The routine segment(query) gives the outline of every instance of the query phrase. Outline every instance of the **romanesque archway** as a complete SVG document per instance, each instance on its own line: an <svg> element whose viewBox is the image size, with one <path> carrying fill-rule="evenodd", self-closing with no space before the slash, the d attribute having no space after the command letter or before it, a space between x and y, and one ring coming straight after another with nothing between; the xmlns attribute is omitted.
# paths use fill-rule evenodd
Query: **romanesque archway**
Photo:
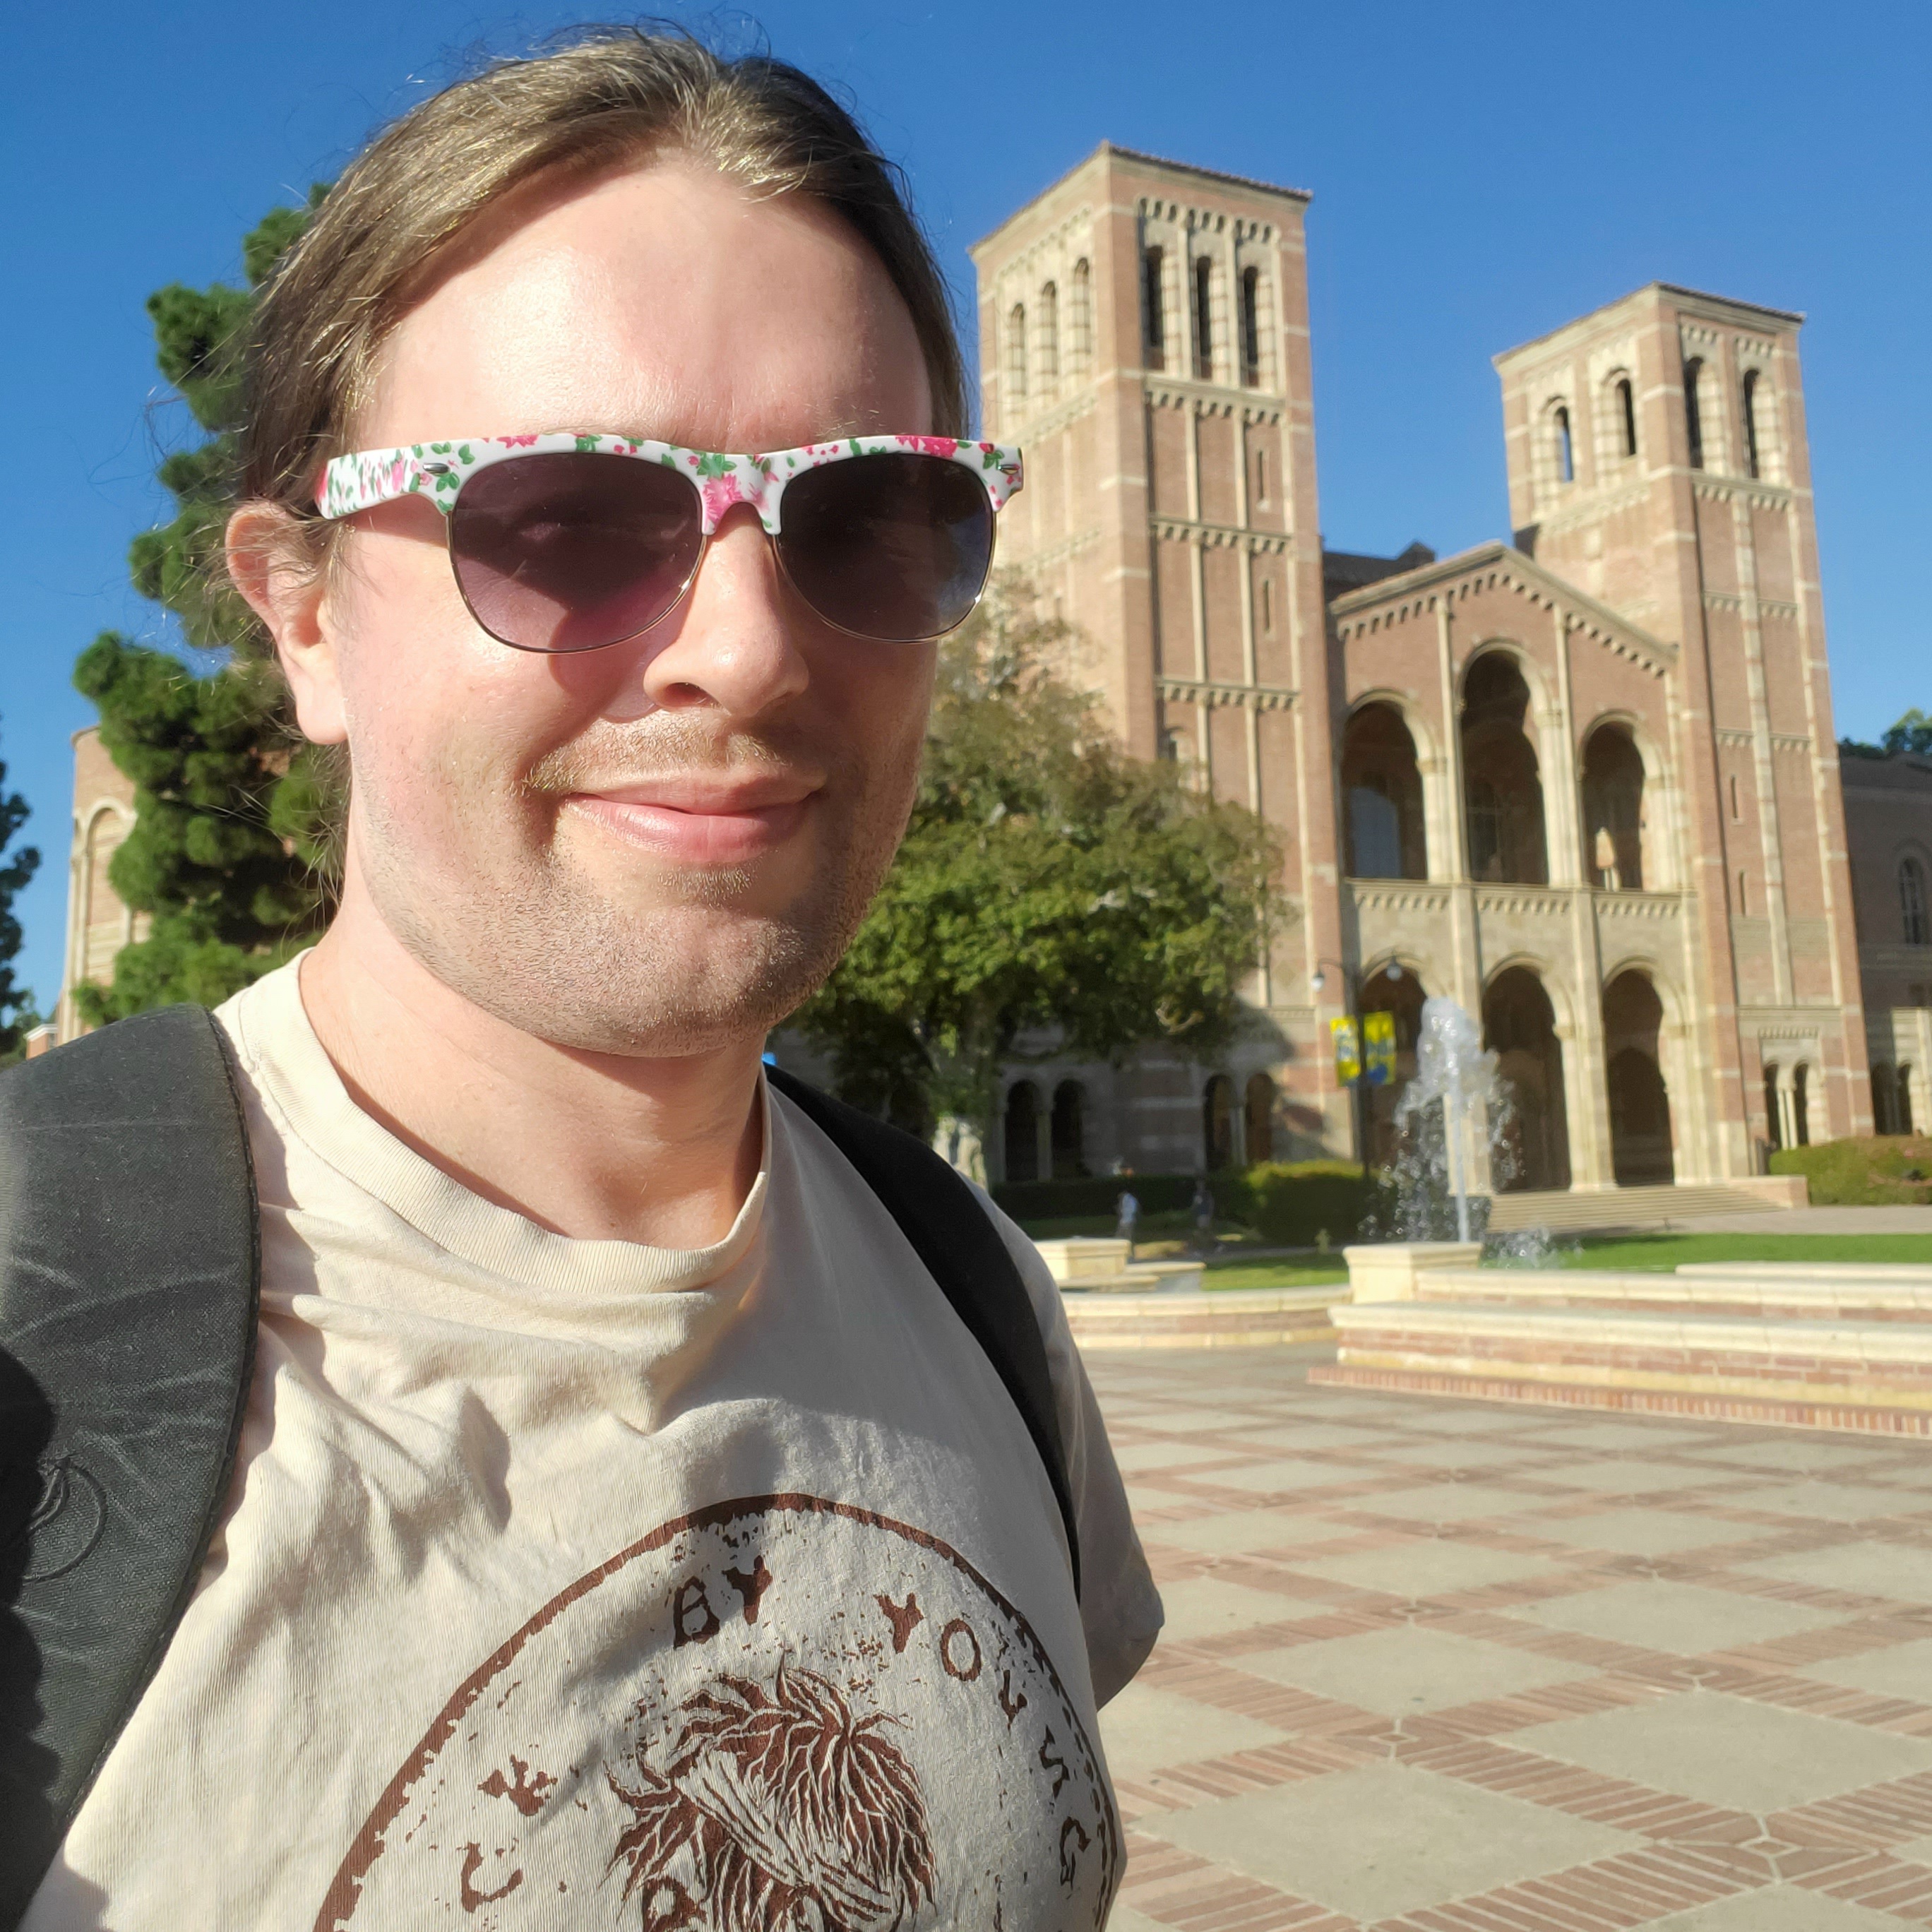
<svg viewBox="0 0 1932 1932"><path fill-rule="evenodd" d="M1570 1178L1561 1043L1556 1035L1553 1009L1543 985L1531 968L1516 965L1499 973L1485 993L1482 1007L1484 1045L1498 1055L1498 1075L1511 1101L1497 1132L1492 1180L1498 1192L1568 1188Z"/></svg>
<svg viewBox="0 0 1932 1932"><path fill-rule="evenodd" d="M1519 667L1507 652L1492 651L1476 659L1465 678L1460 721L1470 876L1480 881L1542 884L1549 879L1544 807L1537 754L1526 728L1531 694Z"/></svg>
<svg viewBox="0 0 1932 1932"><path fill-rule="evenodd" d="M1215 1074L1208 1082L1203 1096L1203 1153L1204 1168L1211 1173L1232 1167L1234 1158L1234 1092L1233 1080L1226 1074Z"/></svg>
<svg viewBox="0 0 1932 1932"><path fill-rule="evenodd" d="M1397 709L1389 703L1374 702L1363 706L1347 720L1343 734L1340 765L1347 875L1352 878L1423 879L1428 877L1422 788L1413 738Z"/></svg>
<svg viewBox="0 0 1932 1932"><path fill-rule="evenodd" d="M1593 730L1586 746L1582 766L1584 860L1587 877L1600 890L1631 891L1644 890L1644 764L1628 728L1610 723Z"/></svg>
<svg viewBox="0 0 1932 1932"><path fill-rule="evenodd" d="M1004 1119L1004 1178L1010 1183L1030 1182L1040 1178L1039 1141L1040 1095L1032 1082L1024 1080L1016 1082L1008 1092Z"/></svg>
<svg viewBox="0 0 1932 1932"><path fill-rule="evenodd" d="M1078 1082L1064 1079L1055 1088L1052 1100L1050 1140L1053 1179L1083 1177L1088 1172L1084 1156L1084 1092Z"/></svg>
<svg viewBox="0 0 1932 1932"><path fill-rule="evenodd" d="M1393 1016L1396 1062L1392 1077L1383 1084L1372 1084L1365 1078L1358 1083L1362 1130L1360 1141L1366 1166L1387 1168L1394 1165L1399 1150L1400 1133L1396 1110L1400 1095L1416 1072L1416 1047L1426 990L1418 975L1399 964L1393 964L1379 970L1364 983L1357 1004L1360 1016L1384 1011Z"/></svg>
<svg viewBox="0 0 1932 1932"><path fill-rule="evenodd" d="M1661 1001L1647 974L1634 968L1618 974L1606 988L1604 998L1605 1052L1614 1178L1619 1186L1670 1184L1675 1180L1673 1140L1668 1090L1661 1071L1660 1038L1664 1016Z"/></svg>
<svg viewBox="0 0 1932 1932"><path fill-rule="evenodd" d="M1258 1072L1251 1076L1246 1085L1244 1119L1245 1161L1250 1165L1270 1161L1274 1157L1274 1114L1277 1091L1274 1081L1267 1073Z"/></svg>

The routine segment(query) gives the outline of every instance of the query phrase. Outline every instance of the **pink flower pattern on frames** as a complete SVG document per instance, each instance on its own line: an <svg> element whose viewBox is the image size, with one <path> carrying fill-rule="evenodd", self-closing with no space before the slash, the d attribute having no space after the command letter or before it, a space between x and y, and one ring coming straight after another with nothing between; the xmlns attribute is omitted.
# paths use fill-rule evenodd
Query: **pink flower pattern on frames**
<svg viewBox="0 0 1932 1932"><path fill-rule="evenodd" d="M454 440L344 455L326 464L317 481L316 505L322 518L335 519L410 494L424 494L447 514L465 478L479 470L522 453L593 452L634 458L682 470L693 480L702 499L704 534L712 535L724 514L741 502L755 508L767 532L777 532L779 500L787 482L805 471L864 455L910 452L961 464L978 473L997 512L1023 484L1022 458L1018 448L934 436L894 435L850 437L762 455L703 452L616 435L561 433Z"/></svg>

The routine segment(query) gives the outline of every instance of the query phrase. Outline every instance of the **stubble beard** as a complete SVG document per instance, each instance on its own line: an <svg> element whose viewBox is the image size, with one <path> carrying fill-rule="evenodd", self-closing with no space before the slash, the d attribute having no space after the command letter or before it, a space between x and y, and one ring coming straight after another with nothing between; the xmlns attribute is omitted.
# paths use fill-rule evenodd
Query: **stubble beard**
<svg viewBox="0 0 1932 1932"><path fill-rule="evenodd" d="M817 820L813 873L780 911L745 910L754 867L658 867L633 901L620 900L572 860L560 825L562 797L576 788L588 760L574 746L541 761L510 800L467 796L452 813L444 847L458 861L428 863L381 795L361 784L356 796L364 877L377 913L399 942L435 977L482 1011L529 1035L578 1051L643 1058L693 1055L769 1032L822 986L852 940L894 856L910 814L918 760L916 742L908 754L836 772L811 808ZM782 751L740 736L728 749L738 765L769 764ZM661 744L633 772L676 769Z"/></svg>

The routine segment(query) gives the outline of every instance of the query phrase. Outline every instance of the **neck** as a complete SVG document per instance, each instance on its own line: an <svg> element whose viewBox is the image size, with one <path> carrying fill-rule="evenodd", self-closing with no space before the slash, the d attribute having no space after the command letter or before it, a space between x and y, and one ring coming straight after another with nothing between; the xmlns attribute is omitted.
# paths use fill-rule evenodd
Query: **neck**
<svg viewBox="0 0 1932 1932"><path fill-rule="evenodd" d="M761 1119L757 1106L762 1034L697 1054L654 1059L584 1052L538 1039L500 1020L444 985L398 942L364 895L351 891L328 933L303 962L300 990L311 1024L355 1102L391 1132L464 1186L555 1232L574 1238L626 1240L671 1248L708 1246L727 1234L757 1177L761 1150Z"/></svg>

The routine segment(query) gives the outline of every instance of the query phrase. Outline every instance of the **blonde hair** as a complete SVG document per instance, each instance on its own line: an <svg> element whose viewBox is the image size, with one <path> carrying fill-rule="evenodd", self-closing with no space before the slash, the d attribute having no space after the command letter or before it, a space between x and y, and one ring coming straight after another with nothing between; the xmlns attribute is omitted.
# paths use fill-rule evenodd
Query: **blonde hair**
<svg viewBox="0 0 1932 1932"><path fill-rule="evenodd" d="M274 274L256 308L246 357L245 416L240 437L240 494L313 520L314 480L322 462L343 452L382 342L404 317L430 263L491 206L537 176L560 170L592 175L658 151L682 150L760 194L807 194L841 215L875 253L909 310L926 361L938 433L962 436L968 430L964 364L943 277L907 200L902 176L822 87L795 68L764 56L727 61L687 34L595 26L548 54L503 61L425 100L377 135L342 176Z"/></svg>

